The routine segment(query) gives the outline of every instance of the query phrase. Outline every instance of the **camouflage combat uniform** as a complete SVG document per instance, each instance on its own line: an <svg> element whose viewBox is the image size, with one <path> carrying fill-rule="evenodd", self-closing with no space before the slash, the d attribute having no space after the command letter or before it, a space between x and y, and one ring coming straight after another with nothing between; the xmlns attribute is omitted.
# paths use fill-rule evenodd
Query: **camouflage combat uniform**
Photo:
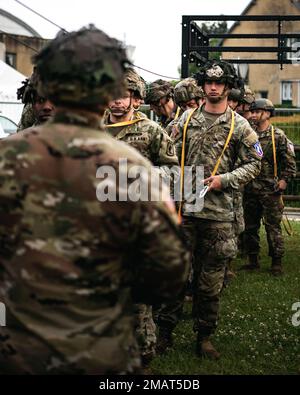
<svg viewBox="0 0 300 395"><path fill-rule="evenodd" d="M24 105L22 112L20 121L18 125L17 132L21 132L20 131L32 126L35 123L36 119L33 112L32 103L28 103Z"/></svg>
<svg viewBox="0 0 300 395"><path fill-rule="evenodd" d="M164 202L100 201L96 198L100 181L96 174L101 165L108 165L115 170L116 178L111 180L119 195L119 158L127 158L129 171L135 165L143 166L150 173L151 164L134 150L121 142L117 142L100 128L99 103L105 106L114 94L123 94L121 87L126 57L118 42L93 27L57 37L35 58L43 81L43 88L58 107L54 120L42 126L31 128L0 142L0 224L1 253L0 266L0 300L5 303L7 310L7 327L0 328L0 373L40 374L73 373L100 374L133 373L140 367L140 359L134 331L133 301L152 304L168 300L179 292L187 277L187 258L176 224L176 217L169 194L163 189ZM86 68L90 73L83 73Z"/></svg>
<svg viewBox="0 0 300 395"><path fill-rule="evenodd" d="M118 140L124 141L139 151L143 156L151 161L156 166L171 165L178 165L178 161L173 142L160 126L155 122L150 120L146 117L140 118L140 121L136 123L118 128L114 128L115 135L114 137ZM109 125L109 113L105 119L105 125ZM107 129L110 134L113 129ZM132 119L136 119L136 114Z"/></svg>
<svg viewBox="0 0 300 395"><path fill-rule="evenodd" d="M259 236L260 223L262 218L266 229L269 248L269 256L273 258L282 258L284 251L284 246L281 225L283 210L282 195L276 191L278 181L274 177L274 163L272 142L271 129L271 124L266 131L261 132L257 132L264 154L261 171L258 177L245 187L244 200L245 225L244 240L244 247L247 254L257 256L259 252L260 237ZM285 134L281 129L274 126L276 154L278 170L278 180L282 179L287 182L296 175L296 165L293 145L287 138Z"/></svg>
<svg viewBox="0 0 300 395"><path fill-rule="evenodd" d="M233 189L238 189L239 185L247 182L256 177L260 169L260 157L254 147L258 140L256 133L252 130L248 122L238 114L234 114L235 122L235 128L229 144L222 158L217 175L221 175L222 191L211 191L205 194L203 211L192 213L187 212L184 203L182 212L183 218L184 232L194 254L194 295L193 306L194 330L204 336L208 336L213 333L216 327L219 307L220 293L223 283L225 266L229 260L235 257L237 251L233 223L235 216L233 209ZM210 176L225 144L231 125L231 110L229 109L214 122L211 126L207 127L206 121L201 108L195 111L189 123L186 140L186 156L185 165L204 165L204 179ZM181 157L183 127L189 112L187 110L182 117L179 126L180 133L177 142L177 153L180 161ZM241 166L236 167L237 160Z"/></svg>
<svg viewBox="0 0 300 395"><path fill-rule="evenodd" d="M119 127L107 128L107 132L111 134L117 139L125 142L140 152L144 157L148 159L156 166L167 166L178 165L178 160L175 153L175 148L173 142L164 131L157 123L150 120L142 113L138 111L134 111L132 115L132 120L140 120L133 124ZM152 306L148 306L144 304L139 304L134 306L137 318L136 323L136 332L143 362L146 366L155 354L156 340L156 326L153 319ZM125 82L126 87L132 94L142 99L145 97L145 85L141 78L133 69L129 69L126 73ZM105 125L110 125L110 112L106 111L105 121Z"/></svg>

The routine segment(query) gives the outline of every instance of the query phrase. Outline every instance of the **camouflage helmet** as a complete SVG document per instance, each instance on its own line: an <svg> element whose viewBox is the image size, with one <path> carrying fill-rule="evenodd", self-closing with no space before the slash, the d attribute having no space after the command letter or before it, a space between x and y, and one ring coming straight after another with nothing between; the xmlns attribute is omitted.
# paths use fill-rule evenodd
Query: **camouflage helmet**
<svg viewBox="0 0 300 395"><path fill-rule="evenodd" d="M258 110L262 110L269 111L271 114L271 116L274 116L275 110L275 108L273 104L269 99L261 98L260 99L256 99L250 106L250 111Z"/></svg>
<svg viewBox="0 0 300 395"><path fill-rule="evenodd" d="M22 85L17 91L17 98L18 100L22 100L22 103L26 104L35 102L37 94L37 89L39 77L35 66L30 77L23 81L22 80Z"/></svg>
<svg viewBox="0 0 300 395"><path fill-rule="evenodd" d="M255 100L255 96L251 89L250 88L246 88L245 91L244 95L242 99L242 103L246 104L250 104L254 102Z"/></svg>
<svg viewBox="0 0 300 395"><path fill-rule="evenodd" d="M176 104L182 103L183 102L187 102L193 99L198 99L203 97L204 95L202 88L198 86L196 80L193 78L186 78L178 83L175 87L174 90L174 97Z"/></svg>
<svg viewBox="0 0 300 395"><path fill-rule="evenodd" d="M159 101L161 98L166 97L173 97L174 93L174 88L173 86L170 82L160 79L157 80L149 84L146 91L146 95L145 102L148 104L154 103Z"/></svg>
<svg viewBox="0 0 300 395"><path fill-rule="evenodd" d="M125 73L125 85L127 89L133 91L138 95L140 99L144 99L146 95L146 86L145 82L141 76L133 69L132 68L128 68Z"/></svg>
<svg viewBox="0 0 300 395"><path fill-rule="evenodd" d="M72 106L79 106L97 111L100 105L106 106L109 101L115 98L124 96L124 72L128 63L125 51L121 46L120 42L110 37L92 25L74 32L68 33L60 33L33 58L40 76L41 83L38 84L38 88L42 95L47 97L55 104L69 104Z"/></svg>
<svg viewBox="0 0 300 395"><path fill-rule="evenodd" d="M232 88L228 96L228 100L231 100L237 102L241 103L240 102L242 101L243 95L241 90L236 88Z"/></svg>
<svg viewBox="0 0 300 395"><path fill-rule="evenodd" d="M222 60L210 60L203 65L200 69L199 72L194 75L194 77L197 81L198 85L203 87L206 81L217 81L223 83L229 87L230 89L239 87L239 79L236 73L234 66L229 63Z"/></svg>

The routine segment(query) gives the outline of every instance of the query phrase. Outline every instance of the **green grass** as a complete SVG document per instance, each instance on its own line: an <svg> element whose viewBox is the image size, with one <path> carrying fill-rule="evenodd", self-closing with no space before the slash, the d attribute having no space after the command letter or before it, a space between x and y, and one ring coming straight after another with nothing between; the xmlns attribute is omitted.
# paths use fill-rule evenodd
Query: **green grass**
<svg viewBox="0 0 300 395"><path fill-rule="evenodd" d="M300 144L300 123L298 122L292 122L288 123L284 122L272 122L273 124L284 131L289 139L295 144Z"/></svg>
<svg viewBox="0 0 300 395"><path fill-rule="evenodd" d="M237 270L243 263L241 259L236 259L234 266L238 277L223 291L218 329L212 339L215 346L222 355L220 361L213 361L197 358L194 352L195 344L195 335L192 330L191 304L185 304L183 319L177 327L174 336L175 343L173 348L163 355L155 358L151 365L152 373L157 374L167 374L234 375L300 374L300 326L294 327L291 322L292 316L292 304L300 301L300 223L293 222L294 235L291 237L285 236L285 242L286 252L284 262L285 275L281 277L274 277L269 274L270 259L267 255L265 232L262 230L261 270L255 274Z"/></svg>

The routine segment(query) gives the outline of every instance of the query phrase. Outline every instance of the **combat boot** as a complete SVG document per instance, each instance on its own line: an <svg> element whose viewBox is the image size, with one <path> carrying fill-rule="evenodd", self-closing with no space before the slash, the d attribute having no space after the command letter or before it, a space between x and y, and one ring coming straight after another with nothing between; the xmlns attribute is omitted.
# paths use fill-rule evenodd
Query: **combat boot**
<svg viewBox="0 0 300 395"><path fill-rule="evenodd" d="M245 270L250 271L255 270L260 268L260 264L259 262L258 255L254 254L250 254L252 255L249 255L249 263L245 265L242 266L240 270Z"/></svg>
<svg viewBox="0 0 300 395"><path fill-rule="evenodd" d="M283 274L283 272L281 258L272 258L271 274L275 276L279 276Z"/></svg>
<svg viewBox="0 0 300 395"><path fill-rule="evenodd" d="M162 327L159 328L159 333L157 341L156 350L156 354L162 354L169 348L173 346L173 342L172 331L170 328Z"/></svg>
<svg viewBox="0 0 300 395"><path fill-rule="evenodd" d="M204 337L200 334L198 333L197 339L196 350L196 354L201 357L208 358L213 360L217 360L219 359L221 355L214 347L211 342L209 338L209 336Z"/></svg>

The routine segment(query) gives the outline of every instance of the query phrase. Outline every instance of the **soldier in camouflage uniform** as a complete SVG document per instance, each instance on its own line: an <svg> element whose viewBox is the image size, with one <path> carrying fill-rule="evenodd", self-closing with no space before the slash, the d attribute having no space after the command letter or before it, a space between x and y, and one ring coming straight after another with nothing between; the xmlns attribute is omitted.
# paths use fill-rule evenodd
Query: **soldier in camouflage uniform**
<svg viewBox="0 0 300 395"><path fill-rule="evenodd" d="M255 101L255 96L251 89L249 88L245 88L244 94L241 99L236 109L236 112L243 116L243 117L249 121L251 117L251 113L250 108L251 104Z"/></svg>
<svg viewBox="0 0 300 395"><path fill-rule="evenodd" d="M154 194L163 193L163 201L102 200L98 171L109 166L117 176L110 179L118 197L122 187L117 181L122 170L119 165L120 158L127 158L128 171L138 164L148 173L153 170L149 162L131 147L110 137L101 126L101 117L109 101L123 94L124 69L128 60L120 43L91 26L69 34L60 34L41 51L35 58L44 94L54 102L58 109L52 121L38 127L33 127L0 142L0 228L1 248L0 271L0 299L7 307L7 327L0 327L0 373L26 374L110 374L133 373L139 369L140 359L134 331L133 299L136 303L162 303L178 293L187 279L187 256L178 233L174 206L166 189L155 188ZM132 182L126 173L128 185Z"/></svg>
<svg viewBox="0 0 300 395"><path fill-rule="evenodd" d="M256 148L259 144L257 136L245 119L233 112L227 105L227 97L230 89L234 86L236 79L234 68L229 64L223 61L209 61L195 77L205 93L205 104L194 112L188 124L185 146L185 166L204 166L204 183L208 185L208 191L204 198L204 206L202 210L193 213L188 211L185 201L182 209L184 230L187 240L194 255L194 283L193 308L194 330L197 334L197 344L196 351L199 355L217 359L220 355L210 342L210 337L216 329L220 302L220 294L223 284L225 267L229 260L235 257L237 251L233 225L234 218L232 193L233 189L238 189L240 185L248 182L256 177L260 170L261 154ZM183 129L191 110L185 112L181 118L179 125L180 134L177 140L177 154L181 160ZM216 175L211 176L228 137L231 128L233 133L227 148L222 157ZM193 184L193 194L197 189Z"/></svg>
<svg viewBox="0 0 300 395"><path fill-rule="evenodd" d="M144 82L138 74L132 69L126 70L125 83L127 90L125 97L117 99L109 103L109 109L106 114L105 119L105 123L108 132L118 140L122 140L138 150L142 155L150 160L153 164L158 166L167 165L178 165L178 160L175 154L175 149L172 141L158 124L150 120L142 113L138 112L140 101L144 99L146 86ZM156 338L156 327L152 315L152 307L144 304L134 305L137 317L137 324L136 331L144 365L148 364L155 354Z"/></svg>
<svg viewBox="0 0 300 395"><path fill-rule="evenodd" d="M172 120L177 119L179 115L179 110L174 100L174 87L170 82L160 79L149 84L147 88L147 92L145 100L145 103L150 105L150 107L155 113L159 118L160 123L162 127L166 129Z"/></svg>
<svg viewBox="0 0 300 395"><path fill-rule="evenodd" d="M38 75L35 68L30 78L23 81L23 86L17 90L17 95L18 99L21 99L24 104L24 106L21 117L18 127L17 132L18 132L34 125L36 126L41 124L49 120L54 114L54 105L46 98L42 97L37 93Z"/></svg>
<svg viewBox="0 0 300 395"><path fill-rule="evenodd" d="M181 81L175 86L174 91L174 99L177 106L181 109L181 113L180 113L178 118L171 121L166 128L166 132L169 134L172 139L175 139L178 133L177 123L179 122L180 117L184 111L194 108L198 108L203 102L203 98L204 94L202 88L198 86L194 78L189 77Z"/></svg>
<svg viewBox="0 0 300 395"><path fill-rule="evenodd" d="M230 108L246 118L251 112L246 110L249 110L250 105L254 99L252 92L247 87L246 90L240 81L239 88L232 88L228 96L228 104ZM233 189L233 206L235 218L234 223L234 230L236 237L237 246L239 251L243 254L243 234L245 227L244 217L243 202L243 197L244 185L241 185L238 190ZM232 266L232 262L229 262L227 268L226 268L224 285L226 286L230 281L232 279L236 277ZM239 164L237 161L236 165L238 168Z"/></svg>
<svg viewBox="0 0 300 395"><path fill-rule="evenodd" d="M239 191L234 191L234 210L236 219L235 220L235 232L237 236L238 248L241 255L244 256L245 252L243 241L244 239L243 234L245 227L243 201L244 186L241 186ZM255 98L254 94L250 88L245 88L242 93L241 98L240 96L238 105L235 109L235 111L249 121L251 116L250 105L254 102Z"/></svg>
<svg viewBox="0 0 300 395"><path fill-rule="evenodd" d="M137 107L141 100L145 95L145 87L144 83L136 72L132 68L127 72L125 81L127 89L125 96L114 100L109 103L109 109L105 118L105 124L108 132L118 140L124 141L139 151L144 157L148 159L156 166L171 165L178 165L178 160L175 151L174 145L171 139L159 125L155 122L150 120L144 115L137 111Z"/></svg>
<svg viewBox="0 0 300 395"><path fill-rule="evenodd" d="M228 104L231 109L235 111L236 111L241 101L243 94L241 90L237 88L232 88L228 96Z"/></svg>
<svg viewBox="0 0 300 395"><path fill-rule="evenodd" d="M259 232L261 219L263 219L267 235L269 250L269 255L272 259L271 272L274 276L282 274L282 259L284 252L283 235L282 237L281 225L283 210L282 194L286 188L288 181L296 175L296 165L294 152L292 143L287 138L285 134L281 129L274 127L274 132L278 175L275 177L274 166L274 160L272 140L272 126L270 119L274 114L275 109L271 101L267 99L257 99L250 107L252 115L251 122L256 129L264 154L261 172L257 178L245 187L244 202L245 221L244 244L247 253L249 257L249 263L242 268L249 270L253 270L259 268L259 245L260 241Z"/></svg>
<svg viewBox="0 0 300 395"><path fill-rule="evenodd" d="M183 112L189 109L198 108L203 102L204 93L201 87L198 86L196 80L190 77L181 81L175 86L174 91L174 99L176 104L180 107Z"/></svg>

